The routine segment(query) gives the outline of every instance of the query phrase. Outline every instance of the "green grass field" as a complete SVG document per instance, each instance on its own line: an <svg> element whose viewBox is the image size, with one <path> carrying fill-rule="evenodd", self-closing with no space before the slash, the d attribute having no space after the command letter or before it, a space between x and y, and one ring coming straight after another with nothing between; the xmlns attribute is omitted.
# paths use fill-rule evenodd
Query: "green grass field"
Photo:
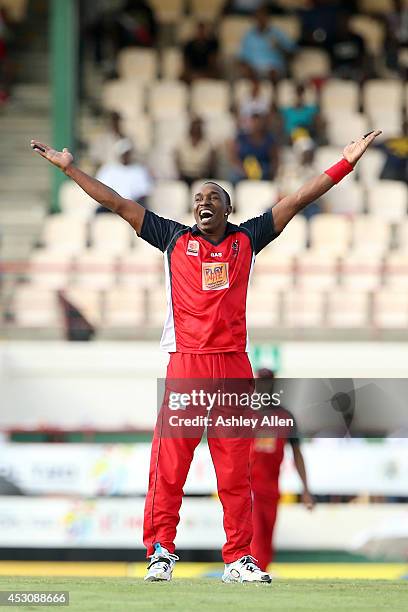
<svg viewBox="0 0 408 612"><path fill-rule="evenodd" d="M225 585L214 579L175 580L170 583L153 583L145 584L141 579L85 578L58 578L54 579L13 577L0 577L0 590L41 590L52 591L64 590L70 592L70 607L57 608L72 611L91 612L147 610L166 610L179 612L223 611L221 612L247 610L260 611L273 610L281 612L359 612L400 611L408 609L408 583L404 581L360 580L319 581L297 580L277 580L270 585ZM57 609L47 606L25 606L18 609L33 610L46 610Z"/></svg>

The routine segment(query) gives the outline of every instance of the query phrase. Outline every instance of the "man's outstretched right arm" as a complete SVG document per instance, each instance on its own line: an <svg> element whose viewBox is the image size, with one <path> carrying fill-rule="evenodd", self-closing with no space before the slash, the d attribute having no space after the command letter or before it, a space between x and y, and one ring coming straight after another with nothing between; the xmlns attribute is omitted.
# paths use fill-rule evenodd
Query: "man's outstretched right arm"
<svg viewBox="0 0 408 612"><path fill-rule="evenodd" d="M122 197L115 191L91 176L82 171L74 165L72 155L66 148L61 152L53 149L47 145L32 139L31 144L31 148L45 159L57 167L73 180L93 199L106 208L119 215L125 220L140 234L145 213L145 209L138 203Z"/></svg>

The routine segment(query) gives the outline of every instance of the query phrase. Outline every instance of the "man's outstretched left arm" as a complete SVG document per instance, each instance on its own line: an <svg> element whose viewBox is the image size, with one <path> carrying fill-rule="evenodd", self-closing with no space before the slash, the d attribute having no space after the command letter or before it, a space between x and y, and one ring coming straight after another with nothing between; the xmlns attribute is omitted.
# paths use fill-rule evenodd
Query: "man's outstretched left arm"
<svg viewBox="0 0 408 612"><path fill-rule="evenodd" d="M272 210L275 232L280 233L294 216L309 204L322 196L350 172L369 146L382 131L376 130L351 143L344 148L342 160L330 168L324 173L313 178L307 182L294 193L283 198L274 206Z"/></svg>

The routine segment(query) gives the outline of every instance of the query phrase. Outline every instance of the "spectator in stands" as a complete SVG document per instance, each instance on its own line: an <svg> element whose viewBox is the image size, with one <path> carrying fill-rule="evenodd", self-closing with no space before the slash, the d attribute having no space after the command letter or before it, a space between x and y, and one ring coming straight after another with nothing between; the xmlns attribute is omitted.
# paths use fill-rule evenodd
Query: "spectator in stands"
<svg viewBox="0 0 408 612"><path fill-rule="evenodd" d="M236 110L239 128L245 131L250 130L251 118L254 114L258 114L264 116L270 129L280 142L282 131L282 119L275 104L269 100L267 95L261 90L261 81L257 78L251 79L251 87L248 95L244 97Z"/></svg>
<svg viewBox="0 0 408 612"><path fill-rule="evenodd" d="M150 195L152 188L152 179L146 167L140 164L133 163L133 144L129 139L125 138L115 144L113 150L114 154L118 157L118 161L104 164L98 171L96 178L116 191L123 197L129 199L138 201L141 205L146 205L146 199ZM109 212L105 207L101 206L95 212Z"/></svg>
<svg viewBox="0 0 408 612"><path fill-rule="evenodd" d="M308 8L299 10L299 15L301 22L301 46L326 46L330 44L334 38L336 29L336 23L341 7L341 2L337 0L311 0ZM348 2L349 7L353 2Z"/></svg>
<svg viewBox="0 0 408 612"><path fill-rule="evenodd" d="M399 52L403 47L408 48L408 6L400 0L394 0L394 10L384 15L386 27L386 35L384 48L387 66L389 69L398 71L401 70L399 56Z"/></svg>
<svg viewBox="0 0 408 612"><path fill-rule="evenodd" d="M198 22L194 36L185 45L183 51L184 66L183 67L182 79L189 83L197 78L219 78L220 74L218 53L219 49L219 44L218 40L211 31L208 25L202 22Z"/></svg>
<svg viewBox="0 0 408 612"><path fill-rule="evenodd" d="M115 155L115 146L118 141L122 140L126 137L121 128L121 117L119 113L115 112L112 112L107 115L107 129L102 133L90 141L90 148L89 153L92 160L98 169L102 164L116 162L117 160L117 155Z"/></svg>
<svg viewBox="0 0 408 612"><path fill-rule="evenodd" d="M370 61L365 42L362 36L354 32L350 28L350 20L351 14L347 11L343 11L337 16L336 27L333 38L328 42L327 47L331 58L332 72L333 76L362 82L369 76L370 70Z"/></svg>
<svg viewBox="0 0 408 612"><path fill-rule="evenodd" d="M299 128L292 133L292 145L289 158L281 165L277 179L280 199L293 192L319 172L315 164L315 154L316 146L306 129ZM308 219L315 215L325 211L325 201L324 196L308 206L301 212Z"/></svg>
<svg viewBox="0 0 408 612"><path fill-rule="evenodd" d="M273 180L276 174L278 167L278 149L275 137L268 128L265 116L256 113L251 116L247 132L240 130L234 140L230 143L229 152L229 159L231 166L230 180L235 184L241 180L245 179L258 180Z"/></svg>
<svg viewBox="0 0 408 612"><path fill-rule="evenodd" d="M244 36L241 42L239 54L239 59L241 70L244 76L248 78L261 77L268 77L274 82L283 77L287 72L287 56L293 53L296 49L296 43L277 27L269 25L269 20L268 11L264 5L255 12L255 25Z"/></svg>
<svg viewBox="0 0 408 612"><path fill-rule="evenodd" d="M227 14L252 15L257 9L264 5L264 0L228 0L224 8L224 12Z"/></svg>
<svg viewBox="0 0 408 612"><path fill-rule="evenodd" d="M287 106L280 109L282 115L286 140L290 142L292 133L299 128L305 128L317 142L321 144L324 140L324 122L320 114L319 107L317 104L307 104L305 97L305 88L303 84L296 85L296 96L294 106Z"/></svg>
<svg viewBox="0 0 408 612"><path fill-rule="evenodd" d="M175 152L175 160L180 179L186 181L190 186L194 181L204 177L210 178L214 176L215 166L215 153L210 142L205 136L203 128L203 123L200 118L196 117L191 120L188 134L179 144Z"/></svg>
<svg viewBox="0 0 408 612"><path fill-rule="evenodd" d="M154 13L149 3L144 0L127 0L123 9L118 14L116 20L116 41L118 49L129 46L152 47L156 45L158 27Z"/></svg>
<svg viewBox="0 0 408 612"><path fill-rule="evenodd" d="M385 163L380 175L381 179L402 181L408 185L408 118L405 116L402 126L401 135L387 139L378 146L386 155Z"/></svg>

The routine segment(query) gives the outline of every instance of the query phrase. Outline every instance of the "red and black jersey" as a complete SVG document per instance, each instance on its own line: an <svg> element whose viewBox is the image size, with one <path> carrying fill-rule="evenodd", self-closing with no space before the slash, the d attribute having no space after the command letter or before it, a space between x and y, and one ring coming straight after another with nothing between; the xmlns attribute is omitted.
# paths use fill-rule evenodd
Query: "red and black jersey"
<svg viewBox="0 0 408 612"><path fill-rule="evenodd" d="M150 211L146 211L140 237L159 249L164 253L168 310L161 342L162 349L169 352L200 353L243 352L247 351L246 305L248 285L256 255L278 235L274 229L272 212L271 210L238 226L227 222L225 234L219 242L215 243L206 238L195 224L192 228L161 217Z"/></svg>

